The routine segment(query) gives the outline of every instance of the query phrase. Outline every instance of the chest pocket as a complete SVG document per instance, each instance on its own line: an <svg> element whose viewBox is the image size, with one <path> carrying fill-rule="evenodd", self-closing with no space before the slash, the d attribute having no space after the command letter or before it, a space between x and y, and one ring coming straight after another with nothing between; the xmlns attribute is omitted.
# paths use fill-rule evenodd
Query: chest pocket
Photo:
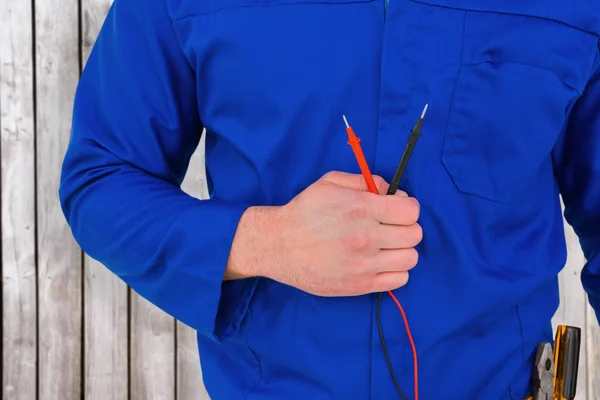
<svg viewBox="0 0 600 400"><path fill-rule="evenodd" d="M547 18L551 14L563 15L546 2L525 2L508 0L413 0L422 6L422 23L428 12L446 12L460 15L463 28L461 59L444 135L442 162L460 192L503 203L514 203L540 179L552 179L550 152L566 124L570 108L581 94L591 73L598 46L598 37L567 23ZM571 19L567 22L578 21L573 11L579 7L568 2L570 8L563 13ZM585 20L584 14L597 12L595 8L580 6L581 21Z"/></svg>

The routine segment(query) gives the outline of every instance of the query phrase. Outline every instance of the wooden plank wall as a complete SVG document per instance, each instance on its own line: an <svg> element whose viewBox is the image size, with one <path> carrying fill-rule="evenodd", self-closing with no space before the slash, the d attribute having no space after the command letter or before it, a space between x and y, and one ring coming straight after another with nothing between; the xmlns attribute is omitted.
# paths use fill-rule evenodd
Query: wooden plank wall
<svg viewBox="0 0 600 400"><path fill-rule="evenodd" d="M209 399L203 387L194 332L165 314L131 291L103 267L82 253L72 238L60 210L57 198L58 183L61 161L68 141L73 96L79 75L112 0L1 0L0 5L0 89L2 252L2 400L118 400L125 399L198 400ZM570 259L561 275L561 306L554 321L584 327L578 399L600 399L600 331L581 288L579 273L584 260L572 229L567 226ZM200 198L206 198L201 144L184 183L184 190Z"/></svg>
<svg viewBox="0 0 600 400"><path fill-rule="evenodd" d="M84 340L83 349L84 369L83 392L86 399L97 399L104 398L108 400L127 399L129 386L129 361L128 357L129 345L129 326L128 322L129 310L129 290L124 283L96 261L84 255L83 273L84 313L83 318ZM107 0L82 0L80 4L81 28L81 66L85 64L111 2Z"/></svg>
<svg viewBox="0 0 600 400"><path fill-rule="evenodd" d="M74 89L112 0L46 0L42 1L2 0L0 4L0 90L2 171L1 182L2 228L2 398L8 400L91 400L152 399L203 400L209 398L203 387L195 338L195 332L162 312L134 293L102 266L82 253L72 238L61 212L57 197L61 161L68 141ZM201 145L184 184L185 191L198 197L206 197Z"/></svg>

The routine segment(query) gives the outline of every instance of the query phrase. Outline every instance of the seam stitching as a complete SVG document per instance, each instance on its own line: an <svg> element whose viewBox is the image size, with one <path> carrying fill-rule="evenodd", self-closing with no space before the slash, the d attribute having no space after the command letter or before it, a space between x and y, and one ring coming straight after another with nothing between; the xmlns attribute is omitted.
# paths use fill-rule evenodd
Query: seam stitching
<svg viewBox="0 0 600 400"><path fill-rule="evenodd" d="M333 5L370 3L377 0L338 0L340 1L332 0L328 1L318 0L300 0L296 1L285 1L281 3L273 4L243 4L227 6L201 11L191 13L172 20L175 23L188 19L201 16L214 14L226 10L244 8L266 8L306 4ZM245 0L241 0L242 3Z"/></svg>
<svg viewBox="0 0 600 400"><path fill-rule="evenodd" d="M246 400L251 393L257 388L262 379L262 369L260 361L255 351L249 346L248 340L250 325L253 315L252 311L249 304L249 307L247 313L247 326L245 334L245 339L244 341L246 349L251 353L256 363L258 371L258 376L255 382L250 387L244 396L243 400Z"/></svg>
<svg viewBox="0 0 600 400"><path fill-rule="evenodd" d="M423 4L431 7L446 8L446 9L459 10L470 12L494 14L508 15L513 16L526 18L530 18L547 21L565 27L571 28L590 35L597 38L600 38L599 34L585 29L550 17L524 13L512 12L490 9L481 9L465 7L454 7L433 2L434 1L418 0L407 0L409 1Z"/></svg>

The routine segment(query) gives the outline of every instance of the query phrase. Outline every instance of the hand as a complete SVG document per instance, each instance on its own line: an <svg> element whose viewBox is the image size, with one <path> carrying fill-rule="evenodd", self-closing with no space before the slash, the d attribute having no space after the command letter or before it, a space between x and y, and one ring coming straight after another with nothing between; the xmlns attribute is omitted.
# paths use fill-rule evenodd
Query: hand
<svg viewBox="0 0 600 400"><path fill-rule="evenodd" d="M366 192L366 185L362 176L332 171L324 176L282 207L251 207L240 221L238 246L235 237L230 256L230 271L226 276L235 278L236 265L245 265L247 275L264 276L315 295L328 296L350 296L396 289L407 283L409 270L417 264L418 255L414 247L422 240L422 229L417 223L419 215L419 203L401 191L394 196L385 196L388 185L381 177L374 177L381 196Z"/></svg>

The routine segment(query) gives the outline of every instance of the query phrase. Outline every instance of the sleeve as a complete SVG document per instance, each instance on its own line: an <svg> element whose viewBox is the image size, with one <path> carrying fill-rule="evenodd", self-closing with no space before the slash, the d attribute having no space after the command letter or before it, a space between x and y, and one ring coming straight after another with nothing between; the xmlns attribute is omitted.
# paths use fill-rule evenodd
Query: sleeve
<svg viewBox="0 0 600 400"><path fill-rule="evenodd" d="M114 0L83 72L75 96L71 136L62 167L59 196L63 212L78 244L88 255L102 263L142 296L172 316L212 338L217 325L222 282L230 249L239 220L249 205L226 203L212 199L200 200L187 195L180 186L192 155L198 145L203 129L198 113L195 74L179 46L164 0Z"/></svg>
<svg viewBox="0 0 600 400"><path fill-rule="evenodd" d="M598 321L600 324L600 67L597 62L596 70L579 100L574 106L567 127L565 137L560 146L555 149L555 172L565 207L565 218L578 236L586 261L581 274L582 285L588 296L589 301L595 312Z"/></svg>

